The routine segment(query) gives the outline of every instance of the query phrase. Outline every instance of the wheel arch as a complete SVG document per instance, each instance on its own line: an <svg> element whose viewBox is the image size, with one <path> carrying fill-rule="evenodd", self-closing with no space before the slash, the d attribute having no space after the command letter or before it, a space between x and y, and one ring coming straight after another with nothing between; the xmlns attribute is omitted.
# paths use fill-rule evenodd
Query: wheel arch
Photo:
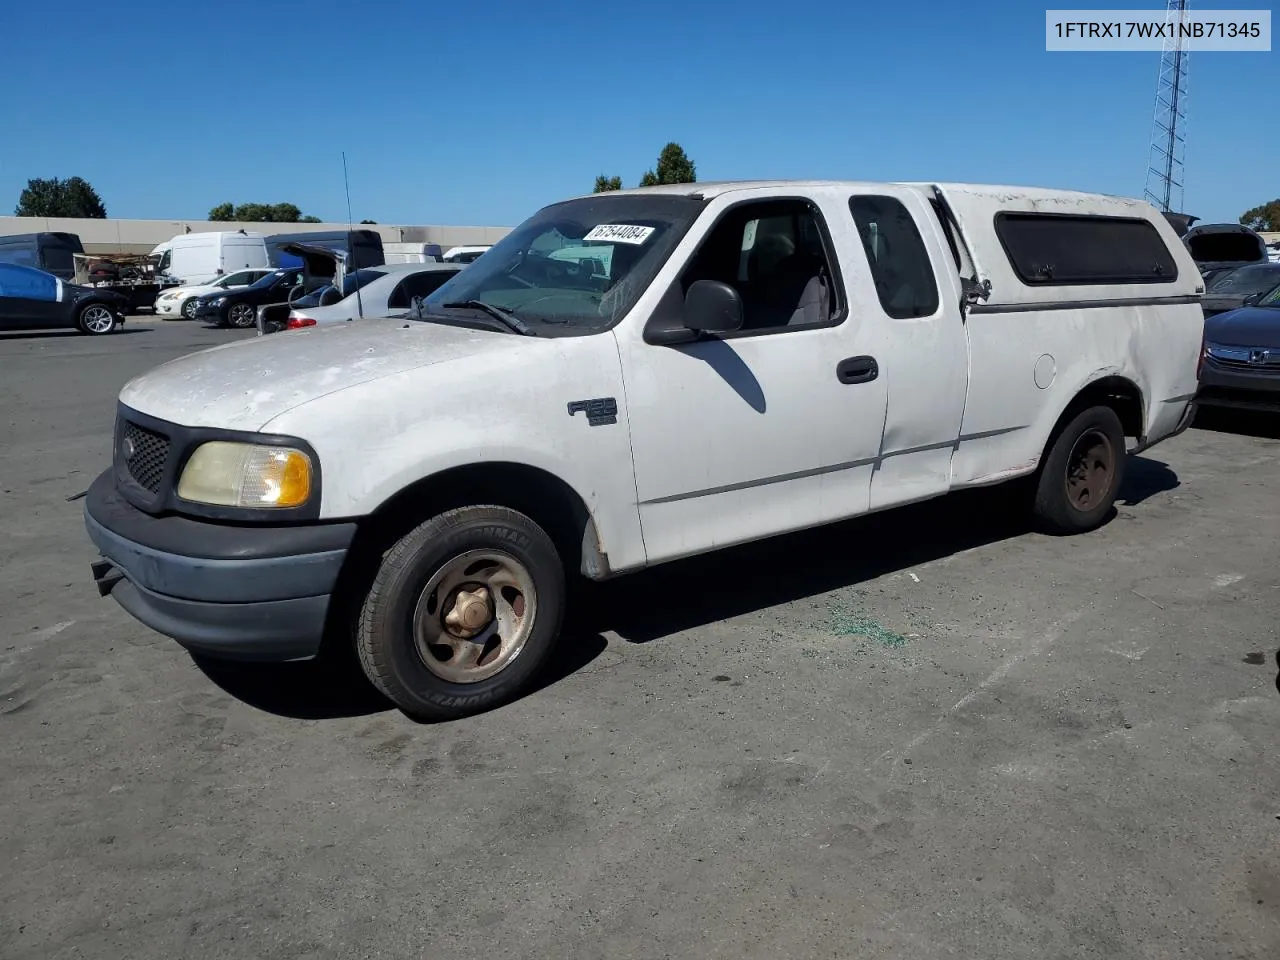
<svg viewBox="0 0 1280 960"><path fill-rule="evenodd" d="M1040 464L1045 459L1061 432L1070 421L1082 411L1094 406L1105 406L1113 409L1119 418L1125 436L1139 440L1144 436L1146 420L1146 401L1142 389L1130 378L1116 373L1105 373L1096 375L1076 389L1071 398L1059 412L1048 434L1040 456Z"/></svg>
<svg viewBox="0 0 1280 960"><path fill-rule="evenodd" d="M487 461L448 468L418 479L391 495L361 520L351 552L352 566L359 567L375 563L396 539L433 515L462 506L488 504L503 506L523 513L548 532L570 573L577 571L589 579L602 580L612 575L595 520L582 496L569 483L546 469L512 461Z"/></svg>

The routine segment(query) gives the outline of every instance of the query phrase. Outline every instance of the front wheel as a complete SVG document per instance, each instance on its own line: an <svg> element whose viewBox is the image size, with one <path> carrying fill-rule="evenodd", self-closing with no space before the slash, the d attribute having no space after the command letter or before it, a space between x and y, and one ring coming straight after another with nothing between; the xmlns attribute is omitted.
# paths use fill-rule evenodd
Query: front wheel
<svg viewBox="0 0 1280 960"><path fill-rule="evenodd" d="M109 334L115 330L119 324L116 314L110 307L100 303L90 303L81 309L77 322L79 329L86 334L95 335Z"/></svg>
<svg viewBox="0 0 1280 960"><path fill-rule="evenodd" d="M187 320L192 321L196 320L197 298L190 297L182 301L179 311L181 316Z"/></svg>
<svg viewBox="0 0 1280 960"><path fill-rule="evenodd" d="M1086 532L1100 526L1108 516L1123 480L1127 458L1123 427L1115 411L1104 405L1084 410L1071 420L1058 435L1045 460L1038 479L1034 507L1035 516L1049 532L1067 534Z"/></svg>
<svg viewBox="0 0 1280 960"><path fill-rule="evenodd" d="M356 644L363 670L372 683L407 715L424 720L454 719L499 705L526 691L554 648L561 628L565 602L565 574L559 555L547 534L527 516L499 506L471 506L448 511L428 520L400 539L385 556L361 609Z"/></svg>
<svg viewBox="0 0 1280 960"><path fill-rule="evenodd" d="M242 329L255 326L256 318L254 307L246 303L235 303L227 311L228 322L232 327Z"/></svg>

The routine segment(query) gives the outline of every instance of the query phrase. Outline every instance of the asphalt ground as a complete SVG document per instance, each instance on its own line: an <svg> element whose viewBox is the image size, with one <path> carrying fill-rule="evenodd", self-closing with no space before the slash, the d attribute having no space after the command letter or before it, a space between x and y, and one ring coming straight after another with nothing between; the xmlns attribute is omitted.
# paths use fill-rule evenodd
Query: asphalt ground
<svg viewBox="0 0 1280 960"><path fill-rule="evenodd" d="M109 461L114 396L126 380L174 356L252 334L139 317L114 336L0 334L0 958L72 958L664 958L1267 958L1280 957L1280 698L1276 610L1280 605L1280 432L1273 421L1215 417L1133 459L1116 518L1095 534L1063 539L1029 533L996 487L642 573L594 590L543 687L518 703L460 722L423 726L404 718L357 678L310 664L247 667L200 663L96 594L77 495Z"/></svg>

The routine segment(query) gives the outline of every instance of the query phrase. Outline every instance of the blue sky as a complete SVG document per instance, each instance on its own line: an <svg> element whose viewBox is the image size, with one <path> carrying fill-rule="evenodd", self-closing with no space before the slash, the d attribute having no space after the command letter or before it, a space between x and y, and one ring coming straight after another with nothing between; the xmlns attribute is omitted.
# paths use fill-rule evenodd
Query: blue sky
<svg viewBox="0 0 1280 960"><path fill-rule="evenodd" d="M1032 184L1142 196L1159 55L1154 53L1049 53L1044 50L1044 6L1022 2L952 5L929 0L875 5L839 0L684 0L679 4L422 3L244 2L147 6L114 22L101 2L63 0L55 6L19 3L6 9L1 44L10 85L0 109L0 213L10 214L28 177L83 176L99 190L112 217L198 220L220 201L292 202L326 220L345 220L341 152L347 151L354 216L386 223L511 225L548 202L589 190L598 173L617 174L633 186L669 139L681 143L696 163L699 179L788 178L933 179ZM1208 220L1234 220L1247 208L1280 195L1276 53L1203 53L1191 56L1185 210ZM1249 7L1238 3L1194 5L1199 9Z"/></svg>

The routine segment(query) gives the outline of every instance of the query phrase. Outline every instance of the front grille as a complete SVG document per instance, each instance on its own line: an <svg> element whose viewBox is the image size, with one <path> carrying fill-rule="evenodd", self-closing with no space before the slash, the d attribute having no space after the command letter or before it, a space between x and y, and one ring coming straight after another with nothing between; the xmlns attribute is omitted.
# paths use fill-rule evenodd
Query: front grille
<svg viewBox="0 0 1280 960"><path fill-rule="evenodd" d="M1258 363L1233 359L1217 357L1211 358L1214 364L1225 369L1238 370L1258 374L1280 374L1280 354L1273 359Z"/></svg>
<svg viewBox="0 0 1280 960"><path fill-rule="evenodd" d="M158 492L163 476L170 446L169 438L159 433L126 421L122 434L119 453L130 477L140 486L153 494Z"/></svg>

